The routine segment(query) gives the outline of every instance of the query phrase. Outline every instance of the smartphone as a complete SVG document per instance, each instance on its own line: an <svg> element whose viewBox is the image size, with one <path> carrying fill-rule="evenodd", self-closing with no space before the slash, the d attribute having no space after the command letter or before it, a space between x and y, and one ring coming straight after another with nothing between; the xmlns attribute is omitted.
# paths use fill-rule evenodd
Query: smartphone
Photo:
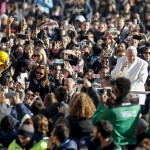
<svg viewBox="0 0 150 150"><path fill-rule="evenodd" d="M136 19L134 19L133 22L134 25L137 25L138 24L138 20Z"/></svg>
<svg viewBox="0 0 150 150"><path fill-rule="evenodd" d="M23 39L27 39L27 35L25 34L18 34L18 36L17 34L18 38Z"/></svg>
<svg viewBox="0 0 150 150"><path fill-rule="evenodd" d="M28 74L26 73L21 73L19 78L18 79L18 83L23 84L25 84L25 79L28 78Z"/></svg>
<svg viewBox="0 0 150 150"><path fill-rule="evenodd" d="M140 35L133 35L133 39L140 40L142 40L142 36Z"/></svg>
<svg viewBox="0 0 150 150"><path fill-rule="evenodd" d="M107 87L103 88L98 88L96 89L99 95L104 94L106 92L108 97L112 96L111 95L111 87Z"/></svg>
<svg viewBox="0 0 150 150"><path fill-rule="evenodd" d="M54 63L59 64L63 64L64 63L63 59L55 59Z"/></svg>
<svg viewBox="0 0 150 150"><path fill-rule="evenodd" d="M79 78L76 82L76 83L81 84L83 84L84 81L83 80L79 80Z"/></svg>

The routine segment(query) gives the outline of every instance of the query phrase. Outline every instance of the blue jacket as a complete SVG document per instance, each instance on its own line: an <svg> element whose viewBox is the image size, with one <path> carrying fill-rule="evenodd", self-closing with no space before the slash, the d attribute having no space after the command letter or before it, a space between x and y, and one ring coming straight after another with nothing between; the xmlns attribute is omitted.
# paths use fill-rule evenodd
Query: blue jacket
<svg viewBox="0 0 150 150"><path fill-rule="evenodd" d="M77 150L78 149L77 144L75 141L69 139L67 140L63 143L57 148L55 149L58 150Z"/></svg>

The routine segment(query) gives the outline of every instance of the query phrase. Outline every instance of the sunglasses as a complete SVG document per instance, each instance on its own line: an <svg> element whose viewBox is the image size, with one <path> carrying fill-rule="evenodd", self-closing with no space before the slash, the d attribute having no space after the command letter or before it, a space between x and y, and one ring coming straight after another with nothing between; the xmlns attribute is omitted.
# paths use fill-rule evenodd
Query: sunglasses
<svg viewBox="0 0 150 150"><path fill-rule="evenodd" d="M42 55L32 55L35 57L40 57Z"/></svg>
<svg viewBox="0 0 150 150"><path fill-rule="evenodd" d="M60 54L63 56L65 55L69 55L65 53Z"/></svg>
<svg viewBox="0 0 150 150"><path fill-rule="evenodd" d="M44 75L44 74L38 71L35 72L36 74L40 74L41 76Z"/></svg>
<svg viewBox="0 0 150 150"><path fill-rule="evenodd" d="M150 54L150 52L144 52L144 54Z"/></svg>

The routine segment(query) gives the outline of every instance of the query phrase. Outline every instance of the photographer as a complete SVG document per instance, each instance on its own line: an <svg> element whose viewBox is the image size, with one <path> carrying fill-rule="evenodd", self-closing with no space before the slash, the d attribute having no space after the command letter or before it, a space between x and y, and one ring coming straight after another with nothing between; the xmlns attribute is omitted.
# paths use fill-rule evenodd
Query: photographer
<svg viewBox="0 0 150 150"><path fill-rule="evenodd" d="M113 133L113 139L123 148L135 149L134 148L136 143L135 132L136 125L140 114L140 105L132 105L130 101L127 97L131 87L131 83L129 80L129 79L122 77L118 78L117 78L115 82L115 88L114 90L116 98L115 101L114 106L103 106L100 104L92 118L93 122L94 123L95 123L102 119L107 120L111 122L114 128ZM103 102L107 100L107 94L104 94L102 98L103 98Z"/></svg>

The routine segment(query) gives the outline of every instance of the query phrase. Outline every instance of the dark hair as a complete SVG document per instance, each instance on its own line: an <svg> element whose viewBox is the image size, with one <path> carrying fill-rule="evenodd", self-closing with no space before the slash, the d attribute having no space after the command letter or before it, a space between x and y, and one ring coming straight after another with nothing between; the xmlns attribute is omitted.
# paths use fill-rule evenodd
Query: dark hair
<svg viewBox="0 0 150 150"><path fill-rule="evenodd" d="M61 102L65 100L66 100L67 96L67 91L65 87L61 86L60 86L56 88L54 93L56 98L59 102Z"/></svg>
<svg viewBox="0 0 150 150"><path fill-rule="evenodd" d="M103 80L105 80L109 86L111 86L111 82L112 80L111 76L108 75L104 77Z"/></svg>
<svg viewBox="0 0 150 150"><path fill-rule="evenodd" d="M98 122L93 125L97 128L98 132L100 132L103 138L106 138L111 136L113 130L113 126L112 125L109 121L103 120L102 120Z"/></svg>
<svg viewBox="0 0 150 150"><path fill-rule="evenodd" d="M98 70L98 72L99 72L104 69L108 69L109 71L109 68L105 66L101 66Z"/></svg>
<svg viewBox="0 0 150 150"><path fill-rule="evenodd" d="M116 79L115 84L119 91L122 97L128 96L126 95L129 93L131 86L131 84L130 80L124 77L120 77Z"/></svg>
<svg viewBox="0 0 150 150"><path fill-rule="evenodd" d="M92 48L94 54L101 54L102 49L98 44L94 44Z"/></svg>
<svg viewBox="0 0 150 150"><path fill-rule="evenodd" d="M44 107L44 106L42 101L36 100L32 103L31 108L31 112L35 115L40 113L42 109L43 111Z"/></svg>
<svg viewBox="0 0 150 150"><path fill-rule="evenodd" d="M55 135L62 144L66 139L70 138L69 137L69 132L70 134L69 130L70 129L65 126L66 125L59 124L60 125L56 125L54 129L54 133L53 131L54 137Z"/></svg>
<svg viewBox="0 0 150 150"><path fill-rule="evenodd" d="M63 117L59 117L55 123L55 125L60 125L60 124L65 126L69 128L70 128L69 122L67 118Z"/></svg>

